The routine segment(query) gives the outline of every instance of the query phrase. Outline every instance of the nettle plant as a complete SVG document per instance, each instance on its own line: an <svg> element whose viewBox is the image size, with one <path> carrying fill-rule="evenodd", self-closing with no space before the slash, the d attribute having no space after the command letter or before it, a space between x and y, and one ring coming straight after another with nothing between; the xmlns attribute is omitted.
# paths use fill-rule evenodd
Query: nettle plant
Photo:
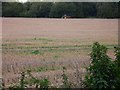
<svg viewBox="0 0 120 90"><path fill-rule="evenodd" d="M92 47L92 51L90 55L91 57L91 63L89 67L87 69L87 74L85 78L85 82L84 82L86 87L89 88L113 88L117 87L120 78L118 77L120 76L118 67L117 65L120 61L119 62L120 58L120 49L116 48L115 50L116 60L112 60L107 54L107 48L105 46L101 45L97 42L95 43L94 43Z"/></svg>

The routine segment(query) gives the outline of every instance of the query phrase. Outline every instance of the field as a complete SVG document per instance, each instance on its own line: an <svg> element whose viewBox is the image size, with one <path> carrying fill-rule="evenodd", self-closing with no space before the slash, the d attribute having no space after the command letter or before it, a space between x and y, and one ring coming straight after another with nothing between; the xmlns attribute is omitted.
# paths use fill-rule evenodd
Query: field
<svg viewBox="0 0 120 90"><path fill-rule="evenodd" d="M2 46L2 60L3 80L6 86L15 83L17 83L19 78L20 78L20 73L29 69L31 70L33 75L40 78L44 78L44 77L48 78L53 85L58 87L60 86L62 82L61 78L62 72L62 67L66 67L67 69L66 73L69 78L69 80L75 84L77 84L77 81L83 77L85 73L85 68L89 65L90 61L90 57L89 55L91 51L91 45L95 42L97 41L105 45L109 48L108 54L111 58L115 58L113 53L114 51L113 47L118 44L118 19L54 19L32 18L2 18L2 41L3 39Z"/></svg>

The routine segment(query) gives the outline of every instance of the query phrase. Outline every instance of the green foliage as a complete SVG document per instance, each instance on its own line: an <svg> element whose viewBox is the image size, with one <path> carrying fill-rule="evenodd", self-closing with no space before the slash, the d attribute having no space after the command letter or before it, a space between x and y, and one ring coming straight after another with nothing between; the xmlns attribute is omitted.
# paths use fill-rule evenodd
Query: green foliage
<svg viewBox="0 0 120 90"><path fill-rule="evenodd" d="M20 87L20 88L24 88L25 86L25 80L24 82L25 78L25 72L22 72L21 74Z"/></svg>
<svg viewBox="0 0 120 90"><path fill-rule="evenodd" d="M117 82L116 87L119 88L120 86L120 46L116 47L115 48L115 57L116 55L115 63L117 70L117 74L116 79L117 77Z"/></svg>
<svg viewBox="0 0 120 90"><path fill-rule="evenodd" d="M46 88L49 88L49 83L51 83L47 80L49 79L42 79L44 80L40 80L40 88L44 88L42 89Z"/></svg>
<svg viewBox="0 0 120 90"><path fill-rule="evenodd" d="M106 2L102 3L97 3L97 10L98 14L97 12L97 17L109 18L113 18L118 17L118 3L116 2L110 2L108 3Z"/></svg>
<svg viewBox="0 0 120 90"><path fill-rule="evenodd" d="M33 2L32 4L31 2L31 7L28 8L30 8L29 11L29 15L32 17L48 17L49 15L49 13L51 9L52 3L48 2L47 3L43 2L39 3L37 2Z"/></svg>
<svg viewBox="0 0 120 90"><path fill-rule="evenodd" d="M60 58L60 55L56 55L54 56L52 57L56 59Z"/></svg>
<svg viewBox="0 0 120 90"><path fill-rule="evenodd" d="M40 54L44 54L38 50L33 50L31 53L35 55Z"/></svg>
<svg viewBox="0 0 120 90"><path fill-rule="evenodd" d="M24 10L23 4L22 3L12 2L10 3L2 3L2 16L11 17L15 17L20 16L20 12L21 14Z"/></svg>
<svg viewBox="0 0 120 90"><path fill-rule="evenodd" d="M64 66L63 69L63 75L62 73L63 83L62 88L70 88L71 86L71 84L69 83L67 75L65 73L66 68Z"/></svg>
<svg viewBox="0 0 120 90"><path fill-rule="evenodd" d="M49 83L48 79L44 78L45 79L38 79L32 76L31 71L29 70L25 71L27 72L22 72L21 75L21 77L19 85L15 85L8 88L11 90L15 89L18 90L25 90L25 88L30 88L31 85L32 87L33 88L37 88L41 90L43 89L46 90L49 88L50 88L50 81Z"/></svg>
<svg viewBox="0 0 120 90"><path fill-rule="evenodd" d="M116 62L117 66L120 67L120 47L115 47L114 46L115 50Z"/></svg>
<svg viewBox="0 0 120 90"><path fill-rule="evenodd" d="M96 3L91 3L91 2L84 2L84 3L80 3L81 5L78 6L81 6L81 10L78 10L79 11L78 16L80 12L81 12L81 10L83 11L83 16L79 16L79 17L84 17L84 18L91 18L91 17L96 17L97 14L97 7L96 7ZM79 4L79 3L78 4ZM80 9L80 8L79 9Z"/></svg>
<svg viewBox="0 0 120 90"><path fill-rule="evenodd" d="M39 50L34 50L33 49L32 54L36 54L34 55L39 54Z"/></svg>
<svg viewBox="0 0 120 90"><path fill-rule="evenodd" d="M48 71L48 68L46 67L39 67L35 70L38 72L43 72Z"/></svg>
<svg viewBox="0 0 120 90"><path fill-rule="evenodd" d="M86 70L88 70L88 75L86 75L85 82L86 87L93 88L114 88L116 85L116 81L117 71L115 63L112 60L111 62L111 58L108 57L107 52L107 48L105 46L101 45L100 44L96 42L96 44L95 42L92 48L92 51L90 55L91 55L91 60L90 58L91 62L90 67Z"/></svg>
<svg viewBox="0 0 120 90"><path fill-rule="evenodd" d="M50 14L49 16L55 18L60 18L65 14L70 16L75 17L76 9L76 8L75 4L70 2L71 3L61 2L56 2L51 9Z"/></svg>
<svg viewBox="0 0 120 90"><path fill-rule="evenodd" d="M117 18L118 16L118 5L120 5L116 2L98 2L100 3L92 2L54 2L56 3L50 2L31 2L21 3L13 2L15 3L9 2L3 2L2 5L3 9L2 7L2 16L5 17L43 17L48 18L46 17L57 18L61 18L64 14L65 16L65 14L74 18L89 18L94 17L94 18L98 17L99 18Z"/></svg>

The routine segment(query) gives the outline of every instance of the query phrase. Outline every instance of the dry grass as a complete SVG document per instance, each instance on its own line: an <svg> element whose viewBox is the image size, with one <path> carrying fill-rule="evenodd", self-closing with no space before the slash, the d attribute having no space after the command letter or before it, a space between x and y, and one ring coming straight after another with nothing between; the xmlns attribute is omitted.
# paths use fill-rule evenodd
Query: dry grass
<svg viewBox="0 0 120 90"><path fill-rule="evenodd" d="M6 85L13 84L11 83L16 83L20 76L20 72L24 71L28 69L31 69L33 75L40 78L44 77L48 77L49 79L53 84L53 86L55 86L59 87L61 84L62 67L64 66L68 69L66 71L70 81L74 83L77 87L80 86L81 82L77 83L78 81L82 80L85 72L84 73L84 68L88 66L89 64L89 54L91 51L91 44L96 41L97 41L105 45L110 49L108 53L113 59L113 46L117 44L117 35L118 25L117 19L65 19L67 20L61 19L26 19L20 18L22 19L14 18L16 19L10 18L3 18L3 41L2 45L3 53L2 51L3 67L3 76L5 84Z"/></svg>

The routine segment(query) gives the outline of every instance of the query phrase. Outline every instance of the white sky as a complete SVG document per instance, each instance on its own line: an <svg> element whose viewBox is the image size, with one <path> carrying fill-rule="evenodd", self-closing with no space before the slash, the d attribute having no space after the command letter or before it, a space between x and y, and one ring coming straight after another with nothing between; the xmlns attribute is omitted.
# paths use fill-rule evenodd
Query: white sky
<svg viewBox="0 0 120 90"><path fill-rule="evenodd" d="M36 2L41 2L39 1L46 2L119 2L120 0L0 0L0 1L5 2L12 2L16 1L23 2L29 1Z"/></svg>
<svg viewBox="0 0 120 90"><path fill-rule="evenodd" d="M62 2L66 1L70 2L68 1L74 1L72 2L76 1L74 2L79 1L77 2L81 1L85 1L96 2L101 2L99 1L106 2L116 2L120 1L120 0L17 0L21 2L32 1L62 1Z"/></svg>
<svg viewBox="0 0 120 90"><path fill-rule="evenodd" d="M28 0L19 0L19 2L26 2Z"/></svg>

